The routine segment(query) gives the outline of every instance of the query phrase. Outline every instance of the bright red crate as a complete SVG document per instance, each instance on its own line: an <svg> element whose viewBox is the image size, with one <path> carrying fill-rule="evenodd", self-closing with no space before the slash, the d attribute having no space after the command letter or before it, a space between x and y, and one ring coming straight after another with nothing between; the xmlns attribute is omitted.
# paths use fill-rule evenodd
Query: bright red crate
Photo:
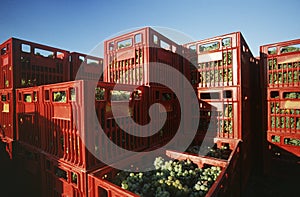
<svg viewBox="0 0 300 197"><path fill-rule="evenodd" d="M268 111L267 109L268 115L268 125L267 132L277 132L280 134L300 134L300 92L299 88L269 88L267 92L268 98L267 103Z"/></svg>
<svg viewBox="0 0 300 197"><path fill-rule="evenodd" d="M210 116L206 113L202 113L202 119L208 118L210 120L216 120L210 122L208 126L211 128L209 134L212 137L226 138L235 139L242 139L250 133L252 125L251 124L252 119L251 106L252 103L247 94L245 90L242 92L240 87L235 87L216 87L212 89L210 88L198 88L198 96L200 100L207 103L212 106L216 109L210 115Z"/></svg>
<svg viewBox="0 0 300 197"><path fill-rule="evenodd" d="M101 196L128 196L137 197L140 196L129 191L125 190L109 181L114 178L119 171L118 170L108 166L103 168L99 169L88 175L88 186L89 196L96 196L94 197ZM203 166L210 165L217 166L221 167L222 171L218 177L209 190L206 196L215 196L229 194L226 192L231 191L237 189L228 187L228 177L231 175L226 172L228 168L226 163L220 162L216 162L215 160L205 159L201 159L197 163L198 167L202 168ZM127 166L131 168L135 168L136 164L142 161L144 163L147 158L142 152L132 157L130 161L134 162L134 166L130 164L132 163L128 163L128 160L123 162L125 167ZM149 165L152 165L153 161L148 161ZM167 158L171 159L168 156Z"/></svg>
<svg viewBox="0 0 300 197"><path fill-rule="evenodd" d="M104 45L105 57L105 63L104 64L106 69L104 79L104 81L118 83L140 85L147 85L154 84L158 81L154 80L159 78L162 82L180 85L181 77L171 73L170 71L165 70L161 64L168 65L182 73L185 77L187 72L190 76L189 67L184 67L183 63L184 59L182 56L182 47L148 26L113 38L105 41Z"/></svg>
<svg viewBox="0 0 300 197"><path fill-rule="evenodd" d="M191 75L191 82L194 84L198 84L198 87L209 87L232 86L242 85L245 87L251 87L251 69L255 63L255 59L252 54L241 32L234 32L231 33L189 43L183 45L185 49L185 57L189 59L190 65L193 69Z"/></svg>
<svg viewBox="0 0 300 197"><path fill-rule="evenodd" d="M4 141L6 140L10 141L16 139L15 122L15 94L13 89L0 89L0 94L1 98L0 103L0 139L1 137Z"/></svg>
<svg viewBox="0 0 300 197"><path fill-rule="evenodd" d="M299 88L294 87L292 88L269 88L267 92L268 99L267 104L268 109L267 110L267 134L266 138L268 143L273 144L282 150L282 155L294 155L300 157L300 102L300 92Z"/></svg>
<svg viewBox="0 0 300 197"><path fill-rule="evenodd" d="M69 81L70 79L69 52L65 50L60 49L15 38L11 38L6 41L0 45L0 51L1 49L0 58L1 73L0 76L0 88L16 88L32 86L60 82L65 81Z"/></svg>
<svg viewBox="0 0 300 197"><path fill-rule="evenodd" d="M103 81L103 75L100 76L100 73L103 73L103 59L101 58L96 57L80 53L75 52L71 52L70 55L71 60L70 61L70 79L73 80L85 80L83 79L92 80Z"/></svg>
<svg viewBox="0 0 300 197"><path fill-rule="evenodd" d="M130 91L131 87L127 86L123 86L116 90L113 90L115 84L101 83L97 85L87 81L75 81L56 84L40 86L41 102L41 117L42 149L48 153L58 158L77 166L89 169L102 164L86 149L86 143L92 142L93 146L92 150L94 154L100 154L104 157L112 158L121 156L123 154L115 150L111 144L102 142L104 135L119 146L130 150L134 150L146 148L149 144L143 139L127 135L124 131L119 128L115 121L117 118L125 124L130 115L128 111L124 111L124 106L125 102L120 100L116 101L115 104L120 107L118 113L118 117L112 117L110 105L111 105L110 98L114 92L120 92L125 96L130 96ZM95 102L86 99L87 94L96 96L89 97ZM100 124L105 132L100 132Z"/></svg>
<svg viewBox="0 0 300 197"><path fill-rule="evenodd" d="M87 197L87 176L88 172L81 169L77 167L58 160L49 155L45 154L41 154L42 159L41 160L41 168L42 170L40 178L41 178L42 192L42 196L56 197L57 196L78 196Z"/></svg>
<svg viewBox="0 0 300 197"><path fill-rule="evenodd" d="M92 153L97 154L107 159L126 157L122 151L115 149L112 143L105 142L104 137L106 137L117 146L127 150L136 151L167 142L174 136L178 128L180 117L178 101L170 89L161 86L153 87L142 86L138 88L128 85L123 85L110 83L78 80L80 81L75 81L18 89L17 90L17 131L20 141L30 144L61 160L85 169L90 169L103 165ZM159 103L162 105L152 110L154 115L150 118L148 113L150 106L155 103ZM162 118L163 106L165 109L167 118L165 123ZM140 127L152 121L152 127L146 128ZM112 114L112 106L117 109L116 114ZM90 149L86 149L86 143L91 143ZM150 135L150 131L157 131L154 135ZM126 131L133 131L135 135L127 133ZM142 133L145 137L139 137ZM137 123L133 124L130 119ZM126 107L129 101L129 108ZM162 124L162 128L157 127ZM99 129L102 128L103 132Z"/></svg>
<svg viewBox="0 0 300 197"><path fill-rule="evenodd" d="M39 118L40 120L40 100L39 87L32 87L26 88L16 89L16 126L16 130L17 140L34 146L41 149L41 136Z"/></svg>
<svg viewBox="0 0 300 197"><path fill-rule="evenodd" d="M300 39L292 40L281 42L260 46L260 58L264 71L263 73L265 86L269 88L282 87L298 87L299 89L300 83Z"/></svg>

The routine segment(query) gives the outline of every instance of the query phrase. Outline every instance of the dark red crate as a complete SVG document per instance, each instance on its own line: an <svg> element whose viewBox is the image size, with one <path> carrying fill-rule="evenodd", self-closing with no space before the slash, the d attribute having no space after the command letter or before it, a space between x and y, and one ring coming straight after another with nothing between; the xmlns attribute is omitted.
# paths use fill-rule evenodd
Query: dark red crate
<svg viewBox="0 0 300 197"><path fill-rule="evenodd" d="M73 80L86 80L84 79L91 80L103 81L103 75L100 75L100 73L103 73L103 59L101 58L96 57L80 53L75 52L71 52L70 55L71 60L70 61L70 79Z"/></svg>
<svg viewBox="0 0 300 197"><path fill-rule="evenodd" d="M87 176L88 172L76 167L58 160L49 155L42 154L41 164L42 172L40 178L41 178L42 192L42 196L56 197L57 196L83 196L83 197L87 196Z"/></svg>
<svg viewBox="0 0 300 197"><path fill-rule="evenodd" d="M265 86L269 88L282 87L298 87L299 89L300 83L300 39L295 39L297 40L292 40L288 41L275 43L266 45L260 46L260 55L261 63L264 69L263 75L264 77L264 82Z"/></svg>
<svg viewBox="0 0 300 197"><path fill-rule="evenodd" d="M0 58L1 73L0 76L0 88L16 88L32 86L60 82L65 81L69 81L70 79L69 53L68 51L52 47L31 42L15 38L11 38L6 41L0 45L0 51L1 49Z"/></svg>
<svg viewBox="0 0 300 197"><path fill-rule="evenodd" d="M189 74L188 67L184 67L181 46L177 44L153 29L149 27L147 27L125 34L119 36L105 41L104 45L105 57L105 72L104 81L118 83L140 85L158 84L156 79L158 79L162 82L175 84L179 87L180 83L182 80L182 76L178 76L170 70L166 70L162 65L167 65L178 71L184 75Z"/></svg>
<svg viewBox="0 0 300 197"><path fill-rule="evenodd" d="M291 177L300 177L300 169L299 146L297 147L290 145L284 144L284 138L288 138L290 137L299 139L299 135L285 135L283 136L277 133L273 133L269 132L268 135L266 145L267 147L264 151L264 174L272 177L283 178L290 180Z"/></svg>
<svg viewBox="0 0 300 197"><path fill-rule="evenodd" d="M15 166L15 173L11 176L14 176L15 182L15 188L19 188L16 192L19 194L15 196L25 195L28 196L42 196L41 191L42 186L41 183L41 155L42 157L41 151L30 145L24 144L20 142L16 142L15 145L15 157L13 161Z"/></svg>
<svg viewBox="0 0 300 197"><path fill-rule="evenodd" d="M1 98L0 103L0 137L4 140L6 139L10 141L16 139L15 122L15 99L14 90L12 89L0 89L0 94Z"/></svg>
<svg viewBox="0 0 300 197"><path fill-rule="evenodd" d="M254 162L256 161L254 157L255 153L253 150L255 150L254 148L256 144L257 139L253 139L253 136L249 135L242 140L240 147L241 147L240 151L241 157L240 161L241 169L241 177L240 181L241 185L241 191L243 191L245 190L251 174L253 172L255 164L256 165L258 165Z"/></svg>
<svg viewBox="0 0 300 197"><path fill-rule="evenodd" d="M242 85L247 88L251 87L251 72L252 68L255 64L255 60L241 32L235 32L227 34L190 43L188 43L183 45L186 59L188 59L190 67L194 69L191 72L191 82L198 85L198 87L209 87L232 86L237 86Z"/></svg>

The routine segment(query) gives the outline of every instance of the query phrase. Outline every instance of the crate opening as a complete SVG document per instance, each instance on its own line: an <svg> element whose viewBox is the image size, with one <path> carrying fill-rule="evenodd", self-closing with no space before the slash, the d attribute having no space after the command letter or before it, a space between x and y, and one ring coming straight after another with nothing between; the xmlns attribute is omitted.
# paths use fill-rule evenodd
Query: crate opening
<svg viewBox="0 0 300 197"><path fill-rule="evenodd" d="M23 97L23 101L26 102L32 102L32 95L30 94L24 94Z"/></svg>
<svg viewBox="0 0 300 197"><path fill-rule="evenodd" d="M135 44L141 43L142 41L142 34L140 33L138 34L136 34L135 37Z"/></svg>
<svg viewBox="0 0 300 197"><path fill-rule="evenodd" d="M53 58L54 56L54 52L42 49L36 48L35 47L34 52L35 55L49 58Z"/></svg>
<svg viewBox="0 0 300 197"><path fill-rule="evenodd" d="M280 136L276 135L272 135L271 137L271 141L276 143L280 143Z"/></svg>
<svg viewBox="0 0 300 197"><path fill-rule="evenodd" d="M279 91L271 91L270 93L270 97L273 98L279 98Z"/></svg>
<svg viewBox="0 0 300 197"><path fill-rule="evenodd" d="M231 38L227 37L229 38L226 38L222 39L222 47L231 47Z"/></svg>
<svg viewBox="0 0 300 197"><path fill-rule="evenodd" d="M72 178L71 182L77 185L78 183L78 177L77 173L71 172L71 176Z"/></svg>
<svg viewBox="0 0 300 197"><path fill-rule="evenodd" d="M124 48L132 46L132 40L130 37L129 39L123 40L117 43L118 49Z"/></svg>
<svg viewBox="0 0 300 197"><path fill-rule="evenodd" d="M49 101L50 99L50 97L49 90L45 90L45 101Z"/></svg>
<svg viewBox="0 0 300 197"><path fill-rule="evenodd" d="M189 50L191 53L195 53L196 51L196 45L191 45L190 47L189 45Z"/></svg>
<svg viewBox="0 0 300 197"><path fill-rule="evenodd" d="M3 47L1 50L1 55L3 55L7 53L7 47Z"/></svg>
<svg viewBox="0 0 300 197"><path fill-rule="evenodd" d="M67 181L68 179L67 172L66 171L61 169L62 168L55 167L55 175L60 178L62 178Z"/></svg>
<svg viewBox="0 0 300 197"><path fill-rule="evenodd" d="M223 93L223 98L232 98L232 91L230 90L224 90Z"/></svg>
<svg viewBox="0 0 300 197"><path fill-rule="evenodd" d="M66 102L67 98L66 100L66 92L64 91L56 91L52 93L53 102Z"/></svg>
<svg viewBox="0 0 300 197"><path fill-rule="evenodd" d="M300 44L295 44L297 45L291 45L283 47L280 48L280 52L281 54L286 53L294 52L299 51L300 51Z"/></svg>
<svg viewBox="0 0 300 197"><path fill-rule="evenodd" d="M277 48L275 47L269 47L268 50L268 54L270 55L278 53L277 52Z"/></svg>
<svg viewBox="0 0 300 197"><path fill-rule="evenodd" d="M96 196L104 197L108 197L108 191L105 189L99 186L98 189L98 195Z"/></svg>
<svg viewBox="0 0 300 197"><path fill-rule="evenodd" d="M31 46L27 44L21 44L21 48L22 52L30 53L31 51Z"/></svg>
<svg viewBox="0 0 300 197"><path fill-rule="evenodd" d="M284 138L284 144L289 145L296 146L300 146L300 139L294 138Z"/></svg>
<svg viewBox="0 0 300 197"><path fill-rule="evenodd" d="M220 92L210 92L208 93L200 93L200 99L220 99Z"/></svg>
<svg viewBox="0 0 300 197"><path fill-rule="evenodd" d="M1 101L7 101L7 95L3 95L5 94L1 95Z"/></svg>
<svg viewBox="0 0 300 197"><path fill-rule="evenodd" d="M283 98L288 99L300 99L300 92L284 92L283 94Z"/></svg>
<svg viewBox="0 0 300 197"><path fill-rule="evenodd" d="M220 48L220 44L217 40L217 42L210 43L202 45L199 45L199 52L203 52L217 50Z"/></svg>

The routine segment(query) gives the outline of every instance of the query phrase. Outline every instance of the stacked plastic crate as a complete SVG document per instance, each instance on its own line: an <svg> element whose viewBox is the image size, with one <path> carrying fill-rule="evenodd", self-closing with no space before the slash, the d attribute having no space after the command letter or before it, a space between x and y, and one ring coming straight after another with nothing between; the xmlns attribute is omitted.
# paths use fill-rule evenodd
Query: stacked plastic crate
<svg viewBox="0 0 300 197"><path fill-rule="evenodd" d="M20 188L27 188L26 194L32 192L29 185L36 185L38 189L41 183L38 175L40 171L40 163L38 146L35 146L39 143L34 131L37 129L23 131L22 139L26 139L24 144L18 142L20 136L17 131L16 118L16 89L50 83L62 82L63 81L70 81L69 66L69 52L65 50L39 44L14 38L11 38L0 45L0 65L1 69L0 74L0 88L1 99L0 104L1 108L0 123L1 132L0 137L6 144L7 151L16 164L15 174L21 174L28 180L18 179L28 183L28 187L22 187L22 181L19 182ZM25 118L32 118L28 122L32 121L33 127L37 117L33 115ZM35 106L31 105L29 110L34 111ZM35 135L31 136L32 132ZM37 193L40 190L36 189Z"/></svg>
<svg viewBox="0 0 300 197"><path fill-rule="evenodd" d="M42 168L43 187L42 192L54 195L61 192L65 195L76 195L74 194L86 195L87 190L85 185L87 173L105 165L109 162L114 162L129 156L124 149L131 151L139 151L148 148L150 140L145 137L138 137L145 135L145 131L140 128L134 122L142 124L145 119L143 115L157 94L149 94L150 88L146 86L136 87L132 85L124 84L117 84L102 82L98 82L94 80L77 80L75 81L44 85L33 87L17 89L17 125L20 141L29 143L39 148L43 154L41 158ZM170 103L161 103L167 108L171 108ZM157 95L162 96L167 93L165 89Z"/></svg>
<svg viewBox="0 0 300 197"><path fill-rule="evenodd" d="M18 88L58 82L70 80L69 75L69 52L67 51L18 39L14 38L11 38L1 44L0 48L1 52L1 59L0 63L1 69L0 79L1 97L1 119L0 117L1 135L2 139L9 141L17 140L17 136L15 130L15 120L14 116L15 110L15 89Z"/></svg>
<svg viewBox="0 0 300 197"><path fill-rule="evenodd" d="M242 190L248 178L252 167L253 157L251 148L254 142L255 133L258 132L259 126L254 126L257 124L256 119L259 120L259 116L255 112L259 107L258 103L259 89L259 83L258 62L253 56L245 40L240 32L232 33L211 38L190 43L184 45L186 55L190 61L191 67L194 67L191 73L191 81L197 89L199 99L203 102L216 108L216 110L209 113L204 113L200 114L201 118L200 126L205 119L210 122L209 126L199 127L198 135L203 135L209 138L214 138L238 140L242 140L241 149L242 158L241 174Z"/></svg>
<svg viewBox="0 0 300 197"><path fill-rule="evenodd" d="M165 106L165 110L167 113L167 119L164 125L159 132L149 138L151 146L169 141L173 137L177 130L178 124L180 121L180 110L177 97L180 91L182 91L182 75L184 76L187 71L183 64L182 47L160 33L149 27L145 27L113 38L105 41L104 47L105 55L105 70L104 81L120 84L126 84L138 86L145 86L149 87L149 95L153 95L149 101L151 103L159 103ZM165 112L161 107L152 109L154 114L151 118L152 125L159 125L163 124L162 112ZM145 109L144 114L140 114L145 120L143 121L149 123L150 121L148 114L149 109ZM158 128L151 128L151 130L157 130ZM145 103L146 107L151 105Z"/></svg>
<svg viewBox="0 0 300 197"><path fill-rule="evenodd" d="M71 80L94 80L103 81L103 74L102 76L103 70L103 59L101 58L85 54L76 52L71 52L70 55L70 76Z"/></svg>
<svg viewBox="0 0 300 197"><path fill-rule="evenodd" d="M264 134L264 138L266 141L265 168L265 172L274 175L286 176L298 174L300 173L299 159L300 153L300 86L300 39L260 46L261 58L261 63L263 67L264 78L263 85L266 88L264 96L265 104L265 111L264 118L265 123Z"/></svg>

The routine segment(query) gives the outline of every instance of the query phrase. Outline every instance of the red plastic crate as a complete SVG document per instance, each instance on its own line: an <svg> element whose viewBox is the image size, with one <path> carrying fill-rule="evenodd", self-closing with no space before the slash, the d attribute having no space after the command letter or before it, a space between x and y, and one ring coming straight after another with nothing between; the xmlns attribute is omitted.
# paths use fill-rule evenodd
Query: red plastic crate
<svg viewBox="0 0 300 197"><path fill-rule="evenodd" d="M299 157L300 155L300 100L300 92L299 88L269 88L267 92L268 97L267 106L268 107L267 114L268 112L267 121L267 134L266 138L268 143L274 144L283 150L283 152L288 152L289 154L293 154Z"/></svg>
<svg viewBox="0 0 300 197"><path fill-rule="evenodd" d="M16 139L15 124L15 99L14 90L12 89L0 89L0 94L1 98L0 103L0 136L4 141L6 140L10 141Z"/></svg>
<svg viewBox="0 0 300 197"><path fill-rule="evenodd" d="M289 134L300 134L300 92L299 88L269 88L267 92L268 96L267 107L268 105L268 132L272 131L284 134L284 133Z"/></svg>
<svg viewBox="0 0 300 197"><path fill-rule="evenodd" d="M109 143L107 143L103 140L105 136L111 141L118 146L128 150L135 151L166 142L172 138L178 128L180 116L177 99L174 95L168 88L161 87L153 87L141 86L137 90L135 86L125 85L114 86L117 84L100 82L93 84L95 81L79 81L81 80L34 87L17 89L17 104L18 132L19 138L22 142L27 143L40 148L47 153L56 157L56 158L85 169L90 169L104 165L90 153L98 154L107 159L126 157L124 153L117 150ZM148 114L149 107L156 102L164 106L167 112L167 121L163 124L161 117L161 107L154 109L154 115L151 120L154 127L141 129L138 125L131 124L129 120L133 119L138 124L143 125L150 122L150 118ZM139 137L126 133L128 130L133 131L137 134L149 134L145 137ZM162 130L151 136L148 129L159 131L157 125L163 125ZM94 145L93 149L87 150L85 144L90 143ZM112 115L111 105L117 108L117 114ZM94 102L86 99L85 95L90 95ZM129 100L129 111L125 111L128 100ZM103 129L104 133L100 133L99 126ZM96 113L94 118L92 113Z"/></svg>
<svg viewBox="0 0 300 197"><path fill-rule="evenodd" d="M162 87L140 87L131 94L132 89L136 87L128 85L122 85L114 90L115 84L102 82L97 84L98 90L94 104L86 101L83 95L88 94L95 94L95 88L92 81L75 81L27 88L17 89L17 131L20 141L39 147L48 153L57 157L57 158L88 169L100 165L99 161L87 151L84 142L80 137L79 131L82 135L91 128L95 131L97 128L96 122L90 121L87 123L83 120L91 120L92 115L85 109L95 109L100 125L109 139L117 145L128 150L137 150L165 142L172 138L177 130L180 116L177 100L169 89ZM167 120L161 131L154 135L146 138L132 136L128 134L117 125L118 120L127 129L139 132L148 133L148 130L141 130L127 121L131 118L139 124L145 124L149 122L148 111L149 107L156 102L162 104L167 110ZM97 144L96 152L106 158L110 158L114 156L123 154L114 151L110 144L101 144L104 133L94 134L97 136L89 136L93 143ZM126 102L117 99L117 94L120 90L127 94L132 98L130 102L130 113L124 111ZM154 127L162 123L160 116L160 107L154 111L155 115L150 120L154 122ZM111 110L111 103L119 109L118 114L113 117ZM55 101L54 95L59 92L64 95L64 100L59 100ZM74 118L78 118L78 125L75 125ZM111 97L115 97L112 102ZM156 130L159 128L149 128Z"/></svg>
<svg viewBox="0 0 300 197"><path fill-rule="evenodd" d="M157 83L156 78L169 83L180 85L181 77L174 74L170 74L170 71L166 71L161 64L165 64L174 68L185 75L190 73L188 67L184 67L183 63L184 59L182 56L182 47L161 34L150 27L146 27L141 29L125 34L119 36L105 41L104 45L105 49L104 48L105 53L104 64L106 69L104 79L104 81L118 83L140 85L148 85ZM151 83L152 79L156 83Z"/></svg>
<svg viewBox="0 0 300 197"><path fill-rule="evenodd" d="M153 126L149 129L152 131L157 131L156 134L149 137L149 146L156 146L159 144L163 145L171 140L179 130L179 125L182 117L180 109L181 110L179 102L176 96L169 88L156 86L151 86L148 91L149 91L149 99L146 110L140 116L147 116L147 122L151 122ZM165 108L167 115L166 120L164 123L162 117L162 107L157 108L157 109L152 111L154 115L150 120L147 114L150 106L155 103L159 103ZM160 125L164 125L161 129L157 127Z"/></svg>
<svg viewBox="0 0 300 197"><path fill-rule="evenodd" d="M269 88L282 87L298 87L299 89L300 83L300 39L295 39L297 40L292 40L288 41L275 43L266 45L260 46L260 55L261 63L264 69L263 75L264 77L264 82L265 86Z"/></svg>
<svg viewBox="0 0 300 197"><path fill-rule="evenodd" d="M251 101L247 97L246 91L242 92L240 87L216 87L212 89L210 88L198 88L198 95L199 99L213 106L216 110L208 116L209 115L204 113L201 115L215 121L210 122L210 126L214 129L209 133L210 137L214 137L236 139L242 139L250 133L251 129L252 114L251 113Z"/></svg>
<svg viewBox="0 0 300 197"><path fill-rule="evenodd" d="M283 133L273 132L269 132L268 131L267 136L268 143L272 144L277 147L278 147L278 151L277 153L279 157L287 157L287 159L289 155L292 157L298 157L300 161L300 138L300 134L290 133Z"/></svg>
<svg viewBox="0 0 300 197"><path fill-rule="evenodd" d="M189 61L191 67L196 67L196 69L192 70L191 77L191 82L194 84L198 84L198 87L209 87L232 86L242 85L245 87L251 87L251 69L255 63L255 59L252 54L241 32L235 32L227 34L182 45L185 47L185 56Z"/></svg>
<svg viewBox="0 0 300 197"><path fill-rule="evenodd" d="M94 197L103 196L128 196L137 197L139 196L129 191L125 190L118 186L113 184L108 180L114 178L118 172L118 170L108 166L97 170L93 172L88 175L88 186L89 196L96 196ZM234 188L229 188L227 184L229 174L227 174L227 163L217 162L214 160L204 159L197 161L198 167L202 167L206 165L213 165L222 167L222 172L214 183L211 187L206 196L217 196L220 194L224 194L227 189L234 190ZM125 168L127 165L131 168L135 168L136 164L138 164L142 160L143 164L148 159L142 152L130 158L130 161L134 162L134 166L129 163L128 164L128 160L123 162ZM153 161L148 161L149 165L152 165Z"/></svg>
<svg viewBox="0 0 300 197"><path fill-rule="evenodd" d="M39 87L33 87L29 88L16 89L16 130L17 140L34 146L41 149L41 136L39 120L40 118L40 100Z"/></svg>
<svg viewBox="0 0 300 197"><path fill-rule="evenodd" d="M87 176L88 172L84 171L81 169L71 165L58 160L54 158L49 155L42 154L42 160L41 164L42 170L41 176L42 192L42 196L47 196L51 197L60 196L83 196L83 197L87 196Z"/></svg>
<svg viewBox="0 0 300 197"><path fill-rule="evenodd" d="M92 80L103 81L103 75L100 76L100 73L103 73L103 59L101 58L96 57L80 53L75 52L71 52L70 55L71 60L70 61L70 72L71 80L85 80L83 79Z"/></svg>
<svg viewBox="0 0 300 197"><path fill-rule="evenodd" d="M32 86L60 82L65 81L69 81L70 79L69 52L64 50L31 42L15 38L11 38L6 41L0 45L0 51L1 49L0 58L1 73L0 76L0 88L16 88Z"/></svg>

